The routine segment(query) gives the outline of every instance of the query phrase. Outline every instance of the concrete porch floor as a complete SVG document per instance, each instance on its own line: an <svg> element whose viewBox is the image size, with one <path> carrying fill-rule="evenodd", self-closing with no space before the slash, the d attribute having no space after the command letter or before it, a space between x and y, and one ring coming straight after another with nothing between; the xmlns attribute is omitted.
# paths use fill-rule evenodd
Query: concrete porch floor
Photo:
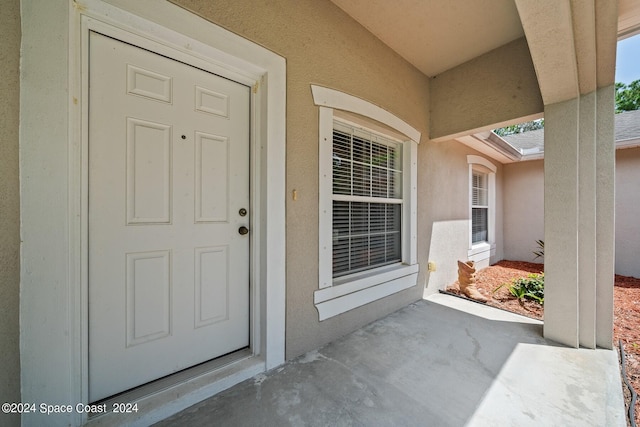
<svg viewBox="0 0 640 427"><path fill-rule="evenodd" d="M321 348L306 354L274 370L246 381L160 422L160 426L491 426L625 426L624 402L616 351L565 348L543 339L541 322L439 293L413 304Z"/></svg>

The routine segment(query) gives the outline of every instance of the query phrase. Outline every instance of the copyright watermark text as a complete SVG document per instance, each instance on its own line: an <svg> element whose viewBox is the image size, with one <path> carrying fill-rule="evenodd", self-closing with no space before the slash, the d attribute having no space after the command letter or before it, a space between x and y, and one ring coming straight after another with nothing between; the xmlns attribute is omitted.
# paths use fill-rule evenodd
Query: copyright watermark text
<svg viewBox="0 0 640 427"><path fill-rule="evenodd" d="M2 404L2 413L7 414L39 413L48 415L69 413L92 414L121 413L134 413L138 412L138 403L132 403L89 404L79 403L74 405L70 404L26 403L27 402L14 403L6 402Z"/></svg>

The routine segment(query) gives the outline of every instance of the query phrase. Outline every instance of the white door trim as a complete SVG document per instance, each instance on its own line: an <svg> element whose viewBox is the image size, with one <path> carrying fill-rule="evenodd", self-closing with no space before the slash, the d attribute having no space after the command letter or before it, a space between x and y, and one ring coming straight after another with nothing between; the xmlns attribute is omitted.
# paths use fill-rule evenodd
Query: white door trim
<svg viewBox="0 0 640 427"><path fill-rule="evenodd" d="M88 403L87 303L87 195L86 191L87 95L87 38L89 30L98 30L252 86L252 238L252 357L142 399L139 412L128 418L113 418L118 423L149 424L247 378L284 362L285 322L285 268L281 260L285 258L285 126L286 70L285 59L170 3L151 0L55 0L22 0L24 70L21 80L21 210L23 245L21 260L21 373L23 401L57 404ZM23 415L23 425L79 425L87 421L87 415L75 411L54 416L39 413ZM91 419L90 423L110 421L103 417ZM55 82L44 90L41 84ZM69 126L60 126L64 116ZM66 80L68 87L58 83Z"/></svg>

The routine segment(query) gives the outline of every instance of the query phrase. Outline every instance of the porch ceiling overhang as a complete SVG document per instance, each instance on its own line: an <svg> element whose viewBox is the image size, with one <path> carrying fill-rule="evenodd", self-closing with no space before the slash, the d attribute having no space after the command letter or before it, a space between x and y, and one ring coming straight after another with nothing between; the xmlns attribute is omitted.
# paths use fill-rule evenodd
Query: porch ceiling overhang
<svg viewBox="0 0 640 427"><path fill-rule="evenodd" d="M514 0L446 0L332 0L334 3L426 75L432 77L519 38L524 35Z"/></svg>
<svg viewBox="0 0 640 427"><path fill-rule="evenodd" d="M526 35L543 99L545 105L563 101L614 83L616 45L617 39L640 33L640 3L636 0L503 0L450 0L446 2L430 0L331 0L338 6L430 78Z"/></svg>

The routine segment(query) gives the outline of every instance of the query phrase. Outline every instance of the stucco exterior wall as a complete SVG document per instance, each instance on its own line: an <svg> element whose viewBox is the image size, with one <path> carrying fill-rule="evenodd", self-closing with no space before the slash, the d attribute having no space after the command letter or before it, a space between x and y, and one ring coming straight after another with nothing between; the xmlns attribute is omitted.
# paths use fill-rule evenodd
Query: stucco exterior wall
<svg viewBox="0 0 640 427"><path fill-rule="evenodd" d="M615 270L616 274L640 278L640 264L637 257L640 252L640 242L637 237L640 233L640 190L640 148L616 150L616 178L615 247Z"/></svg>
<svg viewBox="0 0 640 427"><path fill-rule="evenodd" d="M504 195L505 199L504 222L504 259L529 261L533 260L533 252L536 248L535 240L544 238L543 198L544 175L543 160L525 162L504 165ZM640 148L616 150L615 254L615 273L628 276L640 277L640 267L636 256L640 251L640 243L633 236L640 236L640 194L637 187L640 182Z"/></svg>
<svg viewBox="0 0 640 427"><path fill-rule="evenodd" d="M502 185L503 165L460 143L452 140L440 143L430 143L419 166L419 196L422 200L418 220L423 226L418 242L419 246L425 246L418 251L428 254L428 261L435 263L436 271L428 272L426 294L434 293L444 289L457 280L457 260L467 260L470 239L469 170L467 155L477 155L485 158L496 166L496 195L495 238L496 250L495 255L487 262L494 263L502 259L503 234L502 225Z"/></svg>
<svg viewBox="0 0 640 427"><path fill-rule="evenodd" d="M510 124L541 116L543 105L534 68L526 41L521 38L431 78L431 114L430 118L431 132L430 137L437 140L454 138L470 130L479 131L497 128L499 124Z"/></svg>
<svg viewBox="0 0 640 427"><path fill-rule="evenodd" d="M539 258L534 261L533 251L537 250L536 240L544 240L544 160L536 160L504 165L504 213L504 259L534 262L544 262Z"/></svg>
<svg viewBox="0 0 640 427"><path fill-rule="evenodd" d="M287 202L286 211L287 238L286 357L290 358L315 348L420 298L425 279L426 255L423 247L418 253L421 271L417 286L319 323L312 295L318 287L318 108L314 106L310 88L312 83L338 90L367 100L395 114L423 133L423 139L418 149L420 164L427 158L429 80L331 2L310 0L278 0L266 4L248 0L231 0L212 2L197 0L178 0L178 4L231 31L257 43L283 56L287 62ZM424 211L428 201L419 196L418 212ZM425 224L420 222L418 232L423 235ZM292 191L297 190L297 201L291 198Z"/></svg>
<svg viewBox="0 0 640 427"><path fill-rule="evenodd" d="M0 178L0 256L0 367L0 402L20 402L19 317L19 254L20 250L19 217L19 159L18 155L19 139L19 78L20 44L21 31L20 26L20 0L1 0L0 5L0 58L0 100ZM19 415L0 414L0 423L4 426L19 425L20 421Z"/></svg>

